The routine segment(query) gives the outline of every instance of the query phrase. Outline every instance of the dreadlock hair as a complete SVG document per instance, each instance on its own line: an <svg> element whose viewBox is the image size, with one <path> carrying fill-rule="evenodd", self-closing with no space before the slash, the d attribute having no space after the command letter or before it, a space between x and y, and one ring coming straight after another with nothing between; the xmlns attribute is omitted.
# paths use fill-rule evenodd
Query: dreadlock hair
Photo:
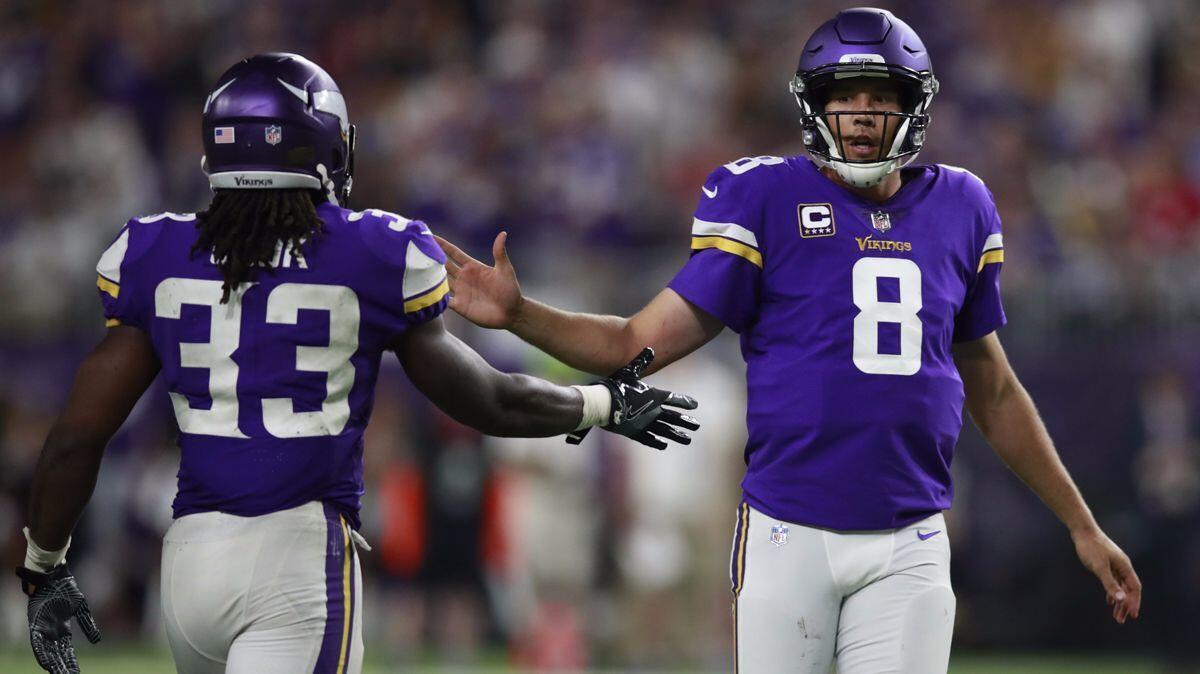
<svg viewBox="0 0 1200 674"><path fill-rule="evenodd" d="M224 279L221 304L227 303L231 293L241 284L251 279L258 267L270 267L280 249L291 252L295 257L302 257L302 245L311 242L323 232L323 224L316 212L312 195L307 189L281 189L217 190L207 209L197 213L196 226L199 236L191 251L191 255L210 253Z"/></svg>

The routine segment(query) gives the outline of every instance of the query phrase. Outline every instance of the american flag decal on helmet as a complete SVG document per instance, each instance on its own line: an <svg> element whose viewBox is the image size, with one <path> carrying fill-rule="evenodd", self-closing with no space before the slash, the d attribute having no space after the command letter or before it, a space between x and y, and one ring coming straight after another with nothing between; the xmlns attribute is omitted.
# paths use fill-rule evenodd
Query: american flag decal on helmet
<svg viewBox="0 0 1200 674"><path fill-rule="evenodd" d="M214 142L217 144L231 144L235 142L235 127L214 127Z"/></svg>

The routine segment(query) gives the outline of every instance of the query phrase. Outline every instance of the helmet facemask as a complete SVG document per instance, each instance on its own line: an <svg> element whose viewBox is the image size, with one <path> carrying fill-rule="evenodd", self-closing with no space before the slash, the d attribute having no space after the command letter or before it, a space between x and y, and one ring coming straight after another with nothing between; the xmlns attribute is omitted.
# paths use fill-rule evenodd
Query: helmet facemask
<svg viewBox="0 0 1200 674"><path fill-rule="evenodd" d="M795 74L789 87L802 111L802 139L808 151L820 165L832 168L845 182L855 187L870 187L879 183L889 174L913 161L922 148L929 119L928 109L938 88L937 81L930 72L920 72L870 59L871 55L862 55L861 59L850 60ZM837 81L858 77L885 78L900 85L902 112L866 110L826 112L826 91ZM829 124L830 116L840 122L842 115L871 117L882 120L881 141L876 158L850 159L843 156L842 123ZM891 129L897 129L890 146L884 147Z"/></svg>

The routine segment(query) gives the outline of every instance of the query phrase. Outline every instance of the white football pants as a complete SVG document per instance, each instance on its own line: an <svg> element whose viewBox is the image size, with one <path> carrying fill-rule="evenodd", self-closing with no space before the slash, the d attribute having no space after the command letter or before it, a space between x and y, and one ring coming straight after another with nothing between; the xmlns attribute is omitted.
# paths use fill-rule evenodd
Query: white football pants
<svg viewBox="0 0 1200 674"><path fill-rule="evenodd" d="M774 520L744 503L739 506L731 566L734 600L736 663L738 674L775 674L782 672L829 674L836 664L838 674L934 674L947 672L956 605L949 574L950 551L943 515L938 514L899 530L843 533Z"/></svg>
<svg viewBox="0 0 1200 674"><path fill-rule="evenodd" d="M176 666L180 674L295 674L356 674L361 672L363 652L361 633L361 576L348 523L335 510L315 501L292 509L256 517L242 517L216 512L199 513L178 518L165 535L162 563L162 606L166 631Z"/></svg>

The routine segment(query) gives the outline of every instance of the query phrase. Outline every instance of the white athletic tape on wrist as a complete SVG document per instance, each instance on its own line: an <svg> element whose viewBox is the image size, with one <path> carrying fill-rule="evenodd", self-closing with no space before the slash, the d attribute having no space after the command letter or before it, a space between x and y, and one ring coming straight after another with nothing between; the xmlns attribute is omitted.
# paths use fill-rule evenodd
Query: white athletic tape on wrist
<svg viewBox="0 0 1200 674"><path fill-rule="evenodd" d="M61 550L53 551L47 551L36 544L30 536L29 527L24 527L23 532L27 542L27 549L24 564L25 568L42 573L49 573L53 568L62 563L70 546L71 541L69 537L66 545Z"/></svg>
<svg viewBox="0 0 1200 674"><path fill-rule="evenodd" d="M583 412L581 421L575 430L580 430L594 426L606 424L610 420L612 404L612 397L608 388L599 384L585 386L573 386L572 388L579 390L583 397Z"/></svg>

